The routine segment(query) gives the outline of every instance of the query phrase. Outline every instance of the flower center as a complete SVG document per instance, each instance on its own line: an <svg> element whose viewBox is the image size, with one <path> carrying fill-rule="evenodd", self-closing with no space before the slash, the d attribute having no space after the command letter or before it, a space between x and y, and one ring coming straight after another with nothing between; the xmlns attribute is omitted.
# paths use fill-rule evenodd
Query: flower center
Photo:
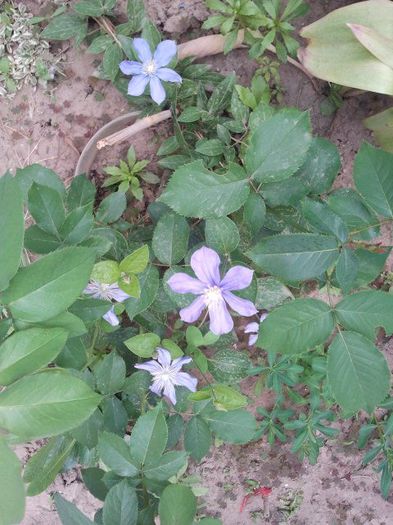
<svg viewBox="0 0 393 525"><path fill-rule="evenodd" d="M156 73L157 67L153 59L143 65L143 72L147 75L151 76L152 75Z"/></svg>
<svg viewBox="0 0 393 525"><path fill-rule="evenodd" d="M205 303L208 306L216 304L222 299L222 294L221 289L217 286L212 286L208 288L207 288L204 293L203 295Z"/></svg>

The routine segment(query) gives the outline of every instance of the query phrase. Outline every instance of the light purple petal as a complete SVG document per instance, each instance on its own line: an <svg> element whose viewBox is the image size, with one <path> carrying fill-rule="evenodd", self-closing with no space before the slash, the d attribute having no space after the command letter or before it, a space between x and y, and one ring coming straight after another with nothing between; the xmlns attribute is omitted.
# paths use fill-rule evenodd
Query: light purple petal
<svg viewBox="0 0 393 525"><path fill-rule="evenodd" d="M191 323L195 322L200 316L202 312L206 306L203 297L199 297L193 301L188 307L182 308L179 312L180 317L184 322Z"/></svg>
<svg viewBox="0 0 393 525"><path fill-rule="evenodd" d="M253 322L249 323L245 326L244 331L246 334L249 333L258 333L259 329L259 324L256 322Z"/></svg>
<svg viewBox="0 0 393 525"><path fill-rule="evenodd" d="M232 318L229 313L224 300L222 298L221 300L210 304L208 308L209 312L210 322L210 331L216 335L220 335L228 333L232 330L233 326L233 322Z"/></svg>
<svg viewBox="0 0 393 525"><path fill-rule="evenodd" d="M160 42L157 47L154 53L154 60L157 66L157 67L167 66L175 56L177 51L177 47L175 42L171 40L165 40Z"/></svg>
<svg viewBox="0 0 393 525"><path fill-rule="evenodd" d="M148 371L149 373L153 374L162 372L162 367L158 364L156 360L153 360L134 365L135 368Z"/></svg>
<svg viewBox="0 0 393 525"><path fill-rule="evenodd" d="M260 323L261 323L267 318L268 314L269 313L263 313L260 317Z"/></svg>
<svg viewBox="0 0 393 525"><path fill-rule="evenodd" d="M118 302L122 302L131 297L119 287L116 285L112 285L110 289L110 295L114 300Z"/></svg>
<svg viewBox="0 0 393 525"><path fill-rule="evenodd" d="M213 250L203 246L192 254L190 263L193 270L200 281L210 286L219 285L220 281L220 276L219 267L221 262L217 253Z"/></svg>
<svg viewBox="0 0 393 525"><path fill-rule="evenodd" d="M252 346L257 342L258 338L258 334L253 334L249 336L248 346Z"/></svg>
<svg viewBox="0 0 393 525"><path fill-rule="evenodd" d="M222 293L225 300L231 308L239 314L248 317L256 314L257 310L254 304L249 300L238 297L228 291Z"/></svg>
<svg viewBox="0 0 393 525"><path fill-rule="evenodd" d="M169 367L171 363L171 356L170 352L165 349L159 347L158 346L156 350L158 356L157 358L159 363L164 367Z"/></svg>
<svg viewBox="0 0 393 525"><path fill-rule="evenodd" d="M126 75L138 75L142 73L142 64L138 62L134 61L122 61L119 65L120 70Z"/></svg>
<svg viewBox="0 0 393 525"><path fill-rule="evenodd" d="M174 292L183 294L187 293L191 293L197 295L202 293L205 289L206 285L197 279L194 278L183 272L180 272L173 275L167 282L169 286Z"/></svg>
<svg viewBox="0 0 393 525"><path fill-rule="evenodd" d="M107 313L102 316L110 325L114 326L118 326L120 323L120 322L117 316L114 311L114 310L113 306Z"/></svg>
<svg viewBox="0 0 393 525"><path fill-rule="evenodd" d="M173 405L177 404L176 403L176 396L175 389L172 383L168 381L165 384L163 392L165 396L169 398Z"/></svg>
<svg viewBox="0 0 393 525"><path fill-rule="evenodd" d="M176 367L180 366L179 370L182 366L183 366L192 362L192 358L188 356L182 356L173 360L171 367Z"/></svg>
<svg viewBox="0 0 393 525"><path fill-rule="evenodd" d="M137 54L139 59L144 63L149 61L152 59L152 55L149 44L148 43L145 39L141 38L134 38L133 41L133 46Z"/></svg>
<svg viewBox="0 0 393 525"><path fill-rule="evenodd" d="M155 102L159 105L164 101L166 97L166 93L164 88L161 83L161 82L157 76L151 76L150 81L150 93L151 97L153 100Z"/></svg>
<svg viewBox="0 0 393 525"><path fill-rule="evenodd" d="M150 391L151 391L157 395L161 396L161 392L163 388L161 381L153 381L152 385L149 387Z"/></svg>
<svg viewBox="0 0 393 525"><path fill-rule="evenodd" d="M251 283L253 276L254 271L242 266L234 266L226 273L220 284L223 290L229 290L227 291L236 290L240 290L248 287Z"/></svg>
<svg viewBox="0 0 393 525"><path fill-rule="evenodd" d="M145 75L135 75L130 81L128 85L128 95L133 96L138 96L142 95L146 87L149 82L149 77Z"/></svg>
<svg viewBox="0 0 393 525"><path fill-rule="evenodd" d="M190 390L190 391L195 392L198 381L197 378L192 377L190 374L183 372L178 372L180 373L176 374L175 380L175 384L179 386L183 386Z"/></svg>
<svg viewBox="0 0 393 525"><path fill-rule="evenodd" d="M167 68L159 68L156 73L156 74L161 80L174 83L181 83L182 81L182 77L175 71L171 69Z"/></svg>

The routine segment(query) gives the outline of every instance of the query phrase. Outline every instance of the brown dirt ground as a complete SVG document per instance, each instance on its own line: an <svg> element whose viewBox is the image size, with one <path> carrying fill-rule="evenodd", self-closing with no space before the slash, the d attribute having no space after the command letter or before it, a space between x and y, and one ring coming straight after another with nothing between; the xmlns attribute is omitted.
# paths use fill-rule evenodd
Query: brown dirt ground
<svg viewBox="0 0 393 525"><path fill-rule="evenodd" d="M224 525L279 524L284 522L294 525L388 525L393 523L393 495L385 502L378 493L378 476L372 468L360 469L361 455L354 443L358 421L347 421L340 424L341 435L325 447L316 466L300 463L290 452L287 446L270 447L265 441L242 447L220 445L198 466L192 466L191 470L200 476L203 484L208 490L201 501L206 514L221 517ZM56 170L65 181L70 181L80 153L89 138L105 123L129 110L124 99L110 84L94 79L95 57L61 44L66 53L62 66L64 75L51 91L23 89L11 102L2 101L0 108L0 149L3 160L3 171L39 162ZM339 146L343 168L336 182L337 187L350 187L353 158L362 141L371 139L361 122L365 117L382 109L386 104L385 98L370 94L348 98L333 117L323 117L318 109L324 97L321 83L317 93L306 77L292 66L286 65L280 68L286 104L310 110L315 132L328 138ZM46 493L28 499L26 516L22 525L56 525L60 523L50 499L50 492L59 491L90 517L100 505L82 486L77 470L59 477ZM175 38L188 39L198 36L201 21L208 15L202 0L145 0L152 19ZM255 68L245 51L238 50L225 57L215 57L209 60L213 68L223 72L235 71L243 84L248 82ZM165 125L140 135L133 141L139 157L155 160L155 151L165 131ZM252 498L243 513L239 512L247 479L254 479L274 489L265 503L259 498ZM312 9L302 26L322 16L329 11L352 2L319 0L310 2ZM100 153L94 167L99 170L104 166L115 162L125 154L129 144L122 144ZM302 503L286 522L281 510L280 498L289 493L302 495ZM38 446L33 444L16 449L20 458L25 462ZM36 13L47 6L48 1L26 0L26 4ZM393 367L393 340L382 345L389 362ZM388 245L392 240L392 230L385 230L377 242ZM266 392L259 403L269 403L270 393Z"/></svg>

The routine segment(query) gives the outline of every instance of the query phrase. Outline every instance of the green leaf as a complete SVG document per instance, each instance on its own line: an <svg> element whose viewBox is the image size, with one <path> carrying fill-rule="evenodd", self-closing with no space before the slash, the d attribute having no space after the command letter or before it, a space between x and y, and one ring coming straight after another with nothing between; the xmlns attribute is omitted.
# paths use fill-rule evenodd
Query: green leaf
<svg viewBox="0 0 393 525"><path fill-rule="evenodd" d="M272 208L280 206L289 206L296 207L301 199L308 193L308 189L300 179L296 177L292 177L290 183L286 180L268 183L262 185L261 193L267 205Z"/></svg>
<svg viewBox="0 0 393 525"><path fill-rule="evenodd" d="M8 286L10 279L14 276L18 269L20 262L23 245L24 227L24 218L22 194L15 179L9 174L5 174L0 179L0 244L1 248L0 253L0 290L4 290Z"/></svg>
<svg viewBox="0 0 393 525"><path fill-rule="evenodd" d="M393 154L383 151L365 143L363 144L355 158L354 171L354 180L356 188L368 206L378 214L388 218L393 218Z"/></svg>
<svg viewBox="0 0 393 525"><path fill-rule="evenodd" d="M142 466L159 458L165 449L168 437L168 429L160 404L147 413L139 417L132 430L131 437L131 453L133 458Z"/></svg>
<svg viewBox="0 0 393 525"><path fill-rule="evenodd" d="M355 37L368 51L384 64L393 69L393 62L390 51L393 47L393 40L384 36L384 35L369 27L358 24L347 24Z"/></svg>
<svg viewBox="0 0 393 525"><path fill-rule="evenodd" d="M391 250L390 248L383 252L379 253L372 252L366 249L360 248L353 251L358 261L358 271L355 282L352 284L352 288L359 288L368 284L377 278L382 272Z"/></svg>
<svg viewBox="0 0 393 525"><path fill-rule="evenodd" d="M374 345L370 340L355 332L339 332L334 339L329 348L328 355L328 379L333 395L340 406L348 413L354 413L362 409L370 413L388 395L390 383L390 371L384 356Z"/></svg>
<svg viewBox="0 0 393 525"><path fill-rule="evenodd" d="M82 470L82 475L83 481L86 487L93 496L99 500L104 501L108 491L107 487L102 479L105 474L105 472L99 468L95 467L93 467Z"/></svg>
<svg viewBox="0 0 393 525"><path fill-rule="evenodd" d="M153 333L145 333L133 337L123 342L132 352L140 357L145 358L152 357L160 343L160 337Z"/></svg>
<svg viewBox="0 0 393 525"><path fill-rule="evenodd" d="M150 462L146 463L143 471L146 478L161 481L165 481L174 476L182 469L184 468L187 462L187 454L183 451L171 451L165 453L159 458L157 458Z"/></svg>
<svg viewBox="0 0 393 525"><path fill-rule="evenodd" d="M0 525L13 525L20 522L23 518L25 510L25 500L24 485L21 476L21 465L16 455L9 448L3 438L0 438L0 467L2 475L0 482Z"/></svg>
<svg viewBox="0 0 393 525"><path fill-rule="evenodd" d="M36 225L32 225L26 230L25 235L24 244L27 249L35 253L42 254L46 254L59 248L61 244L59 238L46 232L42 230Z"/></svg>
<svg viewBox="0 0 393 525"><path fill-rule="evenodd" d="M98 17L102 15L106 10L103 8L101 0L81 0L75 4L73 8L79 15L84 16Z"/></svg>
<svg viewBox="0 0 393 525"><path fill-rule="evenodd" d="M331 266L337 260L339 252L335 237L313 234L289 234L287 235L279 235L267 238L256 244L246 255L263 270L274 275L289 281L305 280L314 278L319 276Z"/></svg>
<svg viewBox="0 0 393 525"><path fill-rule="evenodd" d="M331 187L340 170L341 165L339 152L337 147L327 139L319 137L313 137L311 144L306 156L304 163L296 174L307 187L312 194L321 194L327 192Z"/></svg>
<svg viewBox="0 0 393 525"><path fill-rule="evenodd" d="M102 64L103 70L106 76L113 82L120 71L119 65L123 58L123 52L117 43L113 43L107 47L104 54Z"/></svg>
<svg viewBox="0 0 393 525"><path fill-rule="evenodd" d="M244 222L246 223L252 234L256 234L262 227L265 221L266 213L266 205L264 199L259 195L253 192L249 194L249 195L244 205L243 218Z"/></svg>
<svg viewBox="0 0 393 525"><path fill-rule="evenodd" d="M145 271L149 261L149 249L148 245L144 245L134 251L125 258L120 262L119 267L120 272L124 272L130 274L137 274Z"/></svg>
<svg viewBox="0 0 393 525"><path fill-rule="evenodd" d="M73 209L67 216L60 230L60 234L64 244L78 244L85 240L89 235L93 227L93 215L90 209L83 207Z"/></svg>
<svg viewBox="0 0 393 525"><path fill-rule="evenodd" d="M367 129L373 131L373 135L377 144L381 146L385 151L393 152L393 129L391 124L393 117L393 108L391 107L376 114L372 115L363 121L363 122Z"/></svg>
<svg viewBox="0 0 393 525"><path fill-rule="evenodd" d="M379 233L379 222L376 216L367 208L358 194L352 189L347 188L337 190L330 194L328 201L329 207L338 215L342 218L349 230L353 239L368 240L375 238Z"/></svg>
<svg viewBox="0 0 393 525"><path fill-rule="evenodd" d="M183 123L190 123L198 121L201 117L203 113L198 107L194 106L190 106L185 108L183 112L179 115L178 120L178 122ZM161 151L160 155L169 154L173 152L174 151L176 151L177 147L173 150L174 149L168 151L164 150L164 153ZM177 141L176 142L176 146L178 146Z"/></svg>
<svg viewBox="0 0 393 525"><path fill-rule="evenodd" d="M254 416L245 410L243 409L228 411L230 412L214 411L203 417L209 425L211 429L219 438L228 443L239 444L244 444L249 442L254 438L257 428L257 423Z"/></svg>
<svg viewBox="0 0 393 525"><path fill-rule="evenodd" d="M247 354L229 349L221 349L212 356L209 360L209 370L215 379L220 382L229 383L236 383L248 376L248 370L251 366L251 362L248 357Z"/></svg>
<svg viewBox="0 0 393 525"><path fill-rule="evenodd" d="M239 231L235 223L227 217L222 217L215 219L207 219L205 223L205 236L207 245L224 255L228 255L237 248L240 242L240 236Z"/></svg>
<svg viewBox="0 0 393 525"><path fill-rule="evenodd" d="M157 268L151 265L139 276L139 281L142 293L139 299L131 298L124 302L128 316L132 320L137 315L146 310L153 302L157 294L159 285L159 274Z"/></svg>
<svg viewBox="0 0 393 525"><path fill-rule="evenodd" d="M87 358L86 347L81 337L72 337L67 340L65 345L63 349L56 359L55 362L57 365L63 368L73 368L77 370L81 369L85 366L87 362Z"/></svg>
<svg viewBox="0 0 393 525"><path fill-rule="evenodd" d="M295 355L314 348L316 346L325 342L334 329L334 318L329 306L324 302L314 299L296 299L279 307L269 314L261 325L257 345L271 352L276 352Z"/></svg>
<svg viewBox="0 0 393 525"><path fill-rule="evenodd" d="M12 280L9 287L0 298L1 302L8 307L13 317L24 321L33 322L44 321L59 314L70 306L74 302L85 287L88 281L94 262L94 254L89 248L71 247L62 249L47 255L30 265L21 269Z"/></svg>
<svg viewBox="0 0 393 525"><path fill-rule="evenodd" d="M183 485L176 484L174 485L170 485L165 488L161 495L159 506L160 525L192 525L197 509L197 504L196 499L191 489Z"/></svg>
<svg viewBox="0 0 393 525"><path fill-rule="evenodd" d="M355 251L348 248L344 248L341 252L337 262L335 273L338 283L344 293L348 293L352 288L356 280L358 274L359 266L359 262L357 257Z"/></svg>
<svg viewBox="0 0 393 525"><path fill-rule="evenodd" d="M164 192L159 199L181 215L188 217L206 218L226 216L240 208L246 200L250 191L247 179L240 179L235 177L230 173L223 175L218 175L204 168L202 161L195 161L179 168L174 172Z"/></svg>
<svg viewBox="0 0 393 525"><path fill-rule="evenodd" d="M45 366L55 359L65 344L67 337L67 331L61 328L53 328L49 329L37 328L31 328L26 330L20 331L15 333L6 339L0 346L0 384L5 386L24 376Z"/></svg>
<svg viewBox="0 0 393 525"><path fill-rule="evenodd" d="M326 234L334 234L341 242L345 242L348 238L348 230L344 222L341 217L332 211L326 203L315 201L307 198L302 201L302 209L303 215L314 231Z"/></svg>
<svg viewBox="0 0 393 525"><path fill-rule="evenodd" d="M298 170L304 161L312 140L309 113L292 109L284 109L264 121L253 131L245 157L245 165L248 173L251 177L259 182L273 182L288 178Z"/></svg>
<svg viewBox="0 0 393 525"><path fill-rule="evenodd" d="M92 414L102 398L90 389L84 382L65 371L55 370L50 370L23 377L0 394L0 426L12 433L26 440L31 440L61 434L78 426Z"/></svg>
<svg viewBox="0 0 393 525"><path fill-rule="evenodd" d="M372 340L376 338L376 328L383 327L387 336L393 335L393 294L381 291L363 291L346 297L337 305L335 311L339 322L348 330L358 332Z"/></svg>
<svg viewBox="0 0 393 525"><path fill-rule="evenodd" d="M29 459L25 467L23 477L24 482L28 484L27 491L28 496L34 496L44 491L55 479L57 475L61 470L75 443L75 440L68 436L58 436L60 437L52 438Z"/></svg>
<svg viewBox="0 0 393 525"><path fill-rule="evenodd" d="M128 18L132 25L132 33L139 32L142 28L143 21L145 16L145 9L143 0L128 0L127 5L127 14Z"/></svg>
<svg viewBox="0 0 393 525"><path fill-rule="evenodd" d="M121 216L125 210L127 205L126 197L124 193L118 192L110 194L107 198L103 199L96 213L96 219L100 222L107 224L117 221Z"/></svg>
<svg viewBox="0 0 393 525"><path fill-rule="evenodd" d="M186 423L184 438L184 446L186 451L190 454L192 458L199 462L206 456L210 449L212 442L212 438L210 429L206 422L200 416L194 416Z"/></svg>
<svg viewBox="0 0 393 525"><path fill-rule="evenodd" d="M73 13L68 13L53 18L45 28L41 34L41 37L47 40L65 40L79 36L85 29L86 25L85 19Z"/></svg>
<svg viewBox="0 0 393 525"><path fill-rule="evenodd" d="M102 432L99 438L98 447L98 451L100 458L106 466L120 476L129 477L135 477L138 473L138 468L133 463L129 447L122 437L120 437L115 434L107 432Z"/></svg>
<svg viewBox="0 0 393 525"><path fill-rule="evenodd" d="M81 318L84 323L91 323L101 318L104 314L108 312L111 307L111 303L108 301L98 299L90 298L80 299L73 303L69 310L78 317Z"/></svg>
<svg viewBox="0 0 393 525"><path fill-rule="evenodd" d="M164 264L170 265L179 263L187 253L190 230L188 223L185 218L172 212L162 216L159 220L154 230L152 245L153 252L160 262Z"/></svg>
<svg viewBox="0 0 393 525"><path fill-rule="evenodd" d="M131 487L125 479L110 489L105 499L103 510L103 525L136 525L138 518L138 500L135 488Z"/></svg>
<svg viewBox="0 0 393 525"><path fill-rule="evenodd" d="M114 394L121 391L126 377L126 366L124 361L116 352L112 351L111 353L106 355L102 361L100 361L94 370L94 374L96 379L97 389L103 394Z"/></svg>
<svg viewBox="0 0 393 525"><path fill-rule="evenodd" d="M219 83L214 90L208 102L207 107L210 114L215 114L225 109L230 103L231 98L236 78L234 74L230 74Z"/></svg>
<svg viewBox="0 0 393 525"><path fill-rule="evenodd" d="M248 398L234 388L223 384L216 384L204 388L188 396L190 400L197 401L211 399L218 410L223 411L233 411L248 405Z"/></svg>
<svg viewBox="0 0 393 525"><path fill-rule="evenodd" d="M89 46L86 51L89 53L96 54L104 53L108 46L109 45L113 42L111 37L107 34L103 34L105 35L100 35L93 40Z"/></svg>
<svg viewBox="0 0 393 525"><path fill-rule="evenodd" d="M263 309L270 310L293 298L292 292L284 285L279 281L272 277L265 277L257 279L257 294L255 302L256 309Z"/></svg>
<svg viewBox="0 0 393 525"><path fill-rule="evenodd" d="M65 196L65 188L59 176L52 170L38 164L33 164L22 169L17 169L16 172L15 179L19 186L22 192L25 201L27 198L28 192L33 182L41 185L48 186L62 195Z"/></svg>
<svg viewBox="0 0 393 525"><path fill-rule="evenodd" d="M218 139L201 139L196 143L195 147L195 151L203 155L208 156L214 157L220 155L224 152L224 144Z"/></svg>
<svg viewBox="0 0 393 525"><path fill-rule="evenodd" d="M94 525L94 523L89 519L73 504L62 497L59 493L54 493L53 498L55 503L56 509L60 518L62 525Z"/></svg>

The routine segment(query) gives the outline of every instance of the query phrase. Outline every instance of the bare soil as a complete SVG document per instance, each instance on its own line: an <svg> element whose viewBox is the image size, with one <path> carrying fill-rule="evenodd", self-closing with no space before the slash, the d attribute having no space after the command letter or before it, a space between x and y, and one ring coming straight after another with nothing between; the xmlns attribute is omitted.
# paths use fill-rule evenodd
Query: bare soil
<svg viewBox="0 0 393 525"><path fill-rule="evenodd" d="M220 445L199 466L191 465L191 471L199 476L208 493L200 499L207 515L220 517L225 525L277 524L306 525L389 525L393 523L393 495L385 502L378 493L378 475L372 467L360 468L362 455L356 447L357 420L338 422L341 433L335 441L330 440L315 467L301 462L283 445L271 447L265 441L241 447ZM3 171L37 162L54 169L66 182L71 179L81 151L91 136L104 124L130 109L124 99L110 83L94 78L95 57L65 44L59 45L64 51L63 74L51 89L24 89L11 101L0 101L0 149L3 161ZM332 140L339 148L342 160L342 170L335 184L338 188L351 186L353 158L363 140L373 140L362 124L362 119L386 107L386 99L372 94L346 98L341 108L331 117L321 116L320 105L325 97L323 84L319 82L317 91L304 74L292 66L284 65L281 70L285 104L310 110L315 132ZM27 510L23 525L56 525L60 523L50 498L52 491L59 491L91 518L100 504L83 487L78 471L74 470L60 476L48 491L34 498L28 498ZM203 0L146 0L146 5L153 20L174 39L187 40L199 35L201 22L208 15ZM242 49L225 56L209 58L212 67L222 72L235 72L245 86L252 76L255 66ZM139 158L151 159L154 172L155 150L169 127L163 125L132 139ZM334 9L353 2L315 0L310 2L312 10L302 22L303 26ZM241 514L240 508L245 492L247 478L273 488L270 496L252 498ZM129 144L125 143L101 152L94 167L99 174L103 166L112 164L124 156ZM38 446L33 444L16 449L20 458L25 462ZM35 15L48 5L50 1L26 0ZM381 346L393 367L393 340L384 340ZM388 246L392 241L392 229L385 229L377 242ZM293 511L287 516L283 511L283 498L292 503ZM271 394L267 391L259 402L268 404Z"/></svg>

